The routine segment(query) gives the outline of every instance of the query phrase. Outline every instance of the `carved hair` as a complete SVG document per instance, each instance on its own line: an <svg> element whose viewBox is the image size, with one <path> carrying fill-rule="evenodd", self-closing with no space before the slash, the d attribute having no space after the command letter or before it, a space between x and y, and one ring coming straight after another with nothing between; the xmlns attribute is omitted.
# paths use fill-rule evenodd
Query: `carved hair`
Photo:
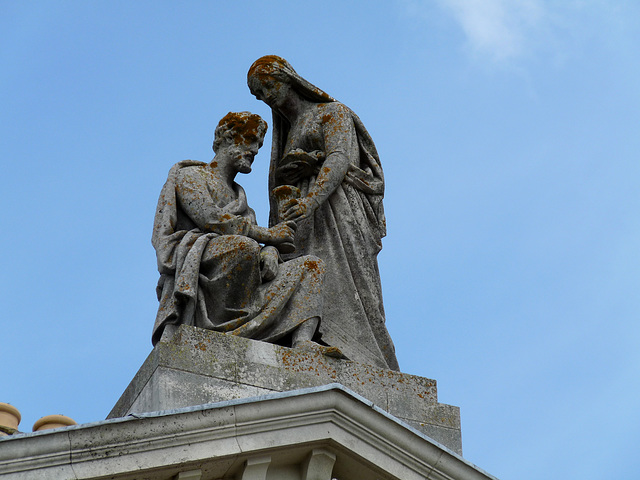
<svg viewBox="0 0 640 480"><path fill-rule="evenodd" d="M236 145L257 139L261 145L267 130L267 124L259 115L250 113L251 112L230 112L221 119L215 130L214 136L213 149L215 153L222 143L235 143Z"/></svg>

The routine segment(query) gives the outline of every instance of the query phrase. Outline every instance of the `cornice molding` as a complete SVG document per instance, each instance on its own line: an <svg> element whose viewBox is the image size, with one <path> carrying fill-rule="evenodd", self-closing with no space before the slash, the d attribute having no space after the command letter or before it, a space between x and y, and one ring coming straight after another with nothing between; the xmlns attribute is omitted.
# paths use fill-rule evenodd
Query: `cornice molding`
<svg viewBox="0 0 640 480"><path fill-rule="evenodd" d="M158 478L167 478L166 472L190 464L219 464L226 470L256 454L270 454L276 461L279 455L291 454L292 449L328 447L339 453L337 467L343 457L351 457L390 479L495 479L451 451L340 385L333 385L162 412L150 413L28 434L20 434L0 440L0 473L3 479L72 478L97 478L104 475L126 478L128 472L158 471Z"/></svg>

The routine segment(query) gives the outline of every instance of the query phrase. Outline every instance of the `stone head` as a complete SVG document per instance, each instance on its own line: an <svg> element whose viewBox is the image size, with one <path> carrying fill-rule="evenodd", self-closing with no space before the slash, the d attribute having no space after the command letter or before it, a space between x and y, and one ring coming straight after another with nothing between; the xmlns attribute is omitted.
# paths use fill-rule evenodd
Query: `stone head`
<svg viewBox="0 0 640 480"><path fill-rule="evenodd" d="M250 173L253 159L262 145L267 129L267 124L259 115L248 112L230 112L222 118L215 130L214 136L213 149L217 156L232 158L237 164L237 170L242 173Z"/></svg>

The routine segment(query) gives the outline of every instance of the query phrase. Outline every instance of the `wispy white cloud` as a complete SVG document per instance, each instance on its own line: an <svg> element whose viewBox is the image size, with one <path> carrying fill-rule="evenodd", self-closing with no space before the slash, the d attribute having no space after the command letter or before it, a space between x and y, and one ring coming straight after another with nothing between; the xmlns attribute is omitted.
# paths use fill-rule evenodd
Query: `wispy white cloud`
<svg viewBox="0 0 640 480"><path fill-rule="evenodd" d="M489 55L498 60L503 60L515 57L524 53L530 42L529 37L533 30L543 19L545 15L545 10L542 0L438 0L439 5L451 13L460 24L466 36L470 48L476 53Z"/></svg>
<svg viewBox="0 0 640 480"><path fill-rule="evenodd" d="M414 19L420 26L435 27L442 34L443 18L447 23L452 20L464 35L467 51L483 62L489 59L501 63L506 63L518 58L543 55L555 62L561 63L571 56L586 55L595 47L609 49L614 56L622 52L636 51L637 37L640 30L640 2L635 0L407 0L398 0L408 18Z"/></svg>

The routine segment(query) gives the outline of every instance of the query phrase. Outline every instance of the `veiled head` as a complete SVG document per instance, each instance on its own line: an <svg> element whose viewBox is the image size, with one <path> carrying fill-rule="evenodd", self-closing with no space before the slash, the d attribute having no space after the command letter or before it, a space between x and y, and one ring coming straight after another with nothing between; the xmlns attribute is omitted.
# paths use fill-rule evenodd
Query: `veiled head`
<svg viewBox="0 0 640 480"><path fill-rule="evenodd" d="M308 100L319 103L335 101L332 97L300 76L286 60L276 55L268 55L260 58L253 63L248 72L247 77L248 85L252 93L258 98L265 101L264 94L267 90L280 89L281 85L289 86L299 95Z"/></svg>
<svg viewBox="0 0 640 480"><path fill-rule="evenodd" d="M258 79L261 77L268 77L275 78L281 81L287 81L289 77L293 76L297 74L291 65L284 59L275 55L268 55L260 58L253 63L249 70L247 76L249 84L253 78Z"/></svg>

